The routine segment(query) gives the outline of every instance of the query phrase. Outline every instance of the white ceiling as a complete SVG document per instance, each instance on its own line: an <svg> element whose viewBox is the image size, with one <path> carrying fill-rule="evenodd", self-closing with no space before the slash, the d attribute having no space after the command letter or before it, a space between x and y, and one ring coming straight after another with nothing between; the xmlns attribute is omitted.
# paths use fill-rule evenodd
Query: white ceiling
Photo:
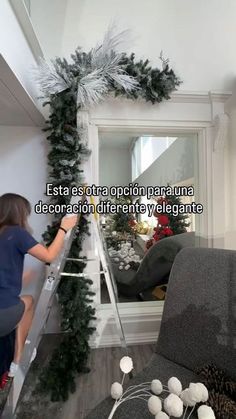
<svg viewBox="0 0 236 419"><path fill-rule="evenodd" d="M10 91L7 86L6 87L0 78L0 125L14 125L19 126L32 125L32 121L29 116L24 109Z"/></svg>
<svg viewBox="0 0 236 419"><path fill-rule="evenodd" d="M14 73L8 65L2 56L0 54L0 125L25 126L37 126L42 127L44 124L44 118L41 113L36 106L32 99L28 94Z"/></svg>

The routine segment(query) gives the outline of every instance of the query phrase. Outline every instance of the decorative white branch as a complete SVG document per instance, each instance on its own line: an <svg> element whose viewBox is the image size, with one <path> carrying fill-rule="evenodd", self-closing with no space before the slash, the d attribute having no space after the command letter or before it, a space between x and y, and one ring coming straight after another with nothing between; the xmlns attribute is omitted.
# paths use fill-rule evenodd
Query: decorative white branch
<svg viewBox="0 0 236 419"><path fill-rule="evenodd" d="M115 412L119 406L129 400L141 400L147 403L149 412L155 416L155 419L168 419L170 416L173 417L185 419L190 419L198 403L205 403L208 399L208 389L201 383L190 383L189 387L183 390L181 382L175 377L171 377L168 381L168 386L163 386L160 380L156 379L151 382L145 382L137 385L129 386L123 393L123 386L125 375L129 373L133 368L133 363L131 358L127 357L123 357L120 362L120 367L123 374L122 383L114 383L111 388L111 396L116 400L110 413L108 419L112 419ZM216 419L213 410L208 406L202 404L197 411L199 419ZM160 397L164 393L169 393L168 397ZM191 408L189 413L190 406Z"/></svg>
<svg viewBox="0 0 236 419"><path fill-rule="evenodd" d="M116 51L118 46L125 42L127 31L115 33L115 27L109 27L104 37L103 42L99 44L89 52L90 62L85 65L78 65L79 73L76 77L77 87L77 102L78 106L87 108L102 101L114 83L120 86L127 92L139 89L139 84L136 79L125 72L121 64L122 53ZM33 70L34 78L45 98L50 97L50 95L59 93L69 88L76 81L68 79L68 74L59 68L56 60L52 60L48 63L42 58L38 68Z"/></svg>

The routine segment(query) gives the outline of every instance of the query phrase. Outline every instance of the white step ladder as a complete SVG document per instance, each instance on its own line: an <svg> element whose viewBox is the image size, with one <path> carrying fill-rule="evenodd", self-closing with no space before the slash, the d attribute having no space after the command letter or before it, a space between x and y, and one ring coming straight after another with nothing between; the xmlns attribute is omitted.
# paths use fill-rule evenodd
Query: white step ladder
<svg viewBox="0 0 236 419"><path fill-rule="evenodd" d="M122 347L127 351L127 347L124 333L117 305L117 295L112 271L105 253L105 242L102 237L96 215L92 216L92 224L94 231L95 239L98 252L102 267L102 271L91 273L75 273L63 272L67 260L73 260L68 257L73 239L74 235L74 230L69 231L66 235L63 248L57 259L47 267L47 274L36 308L34 317L30 331L28 335L23 354L16 374L12 382L8 396L1 418L4 419L13 419L24 382L30 367L32 357L34 350L38 348L42 335L48 319L55 294L60 281L61 276L79 277L92 276L104 273L105 278L108 291ZM84 259L72 259L78 261L84 261Z"/></svg>

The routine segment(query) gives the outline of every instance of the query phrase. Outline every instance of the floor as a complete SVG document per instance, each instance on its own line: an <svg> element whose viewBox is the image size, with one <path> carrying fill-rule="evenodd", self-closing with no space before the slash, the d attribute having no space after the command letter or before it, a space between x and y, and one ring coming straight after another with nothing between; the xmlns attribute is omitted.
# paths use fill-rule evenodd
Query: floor
<svg viewBox="0 0 236 419"><path fill-rule="evenodd" d="M119 347L95 349L91 351L89 361L90 373L81 375L77 378L77 390L65 403L51 402L48 396L42 397L42 395L35 394L34 390L37 383L37 376L39 371L48 359L48 355L58 342L58 338L54 335L46 335L41 342L36 360L32 365L23 389L20 403L17 412L16 419L85 419L86 415L101 401L110 394L110 389L112 382L121 380L121 373L119 367L120 358L124 355L123 350ZM129 346L129 354L132 358L134 363L134 375L143 369L149 361L154 351L155 344L146 344L144 345Z"/></svg>

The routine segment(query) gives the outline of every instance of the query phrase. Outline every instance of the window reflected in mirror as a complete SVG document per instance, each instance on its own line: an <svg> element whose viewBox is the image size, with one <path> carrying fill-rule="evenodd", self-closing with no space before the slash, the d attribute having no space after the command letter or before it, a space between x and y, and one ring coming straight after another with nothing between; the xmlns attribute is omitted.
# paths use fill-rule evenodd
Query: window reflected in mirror
<svg viewBox="0 0 236 419"><path fill-rule="evenodd" d="M168 205L174 208L172 212L154 211L151 215L147 208L143 213L125 213L121 210L115 214L105 214L100 216L100 224L105 243L106 254L114 286L117 290L118 299L120 303L127 303L145 301L164 301L166 294L171 267L178 252L184 247L199 246L196 232L199 215L192 213L181 213L181 207L190 208L192 203L198 202L198 171L197 134L169 134L153 135L128 131L101 131L99 135L99 184L110 188L115 185L126 186L132 184L147 187L151 186L160 187L160 193L153 196L137 195L127 195L118 197L109 197L109 201L119 204L130 204L138 202L148 208L147 204L153 204L153 208L159 208L158 205L168 209ZM110 303L105 278L101 274L101 304Z"/></svg>

